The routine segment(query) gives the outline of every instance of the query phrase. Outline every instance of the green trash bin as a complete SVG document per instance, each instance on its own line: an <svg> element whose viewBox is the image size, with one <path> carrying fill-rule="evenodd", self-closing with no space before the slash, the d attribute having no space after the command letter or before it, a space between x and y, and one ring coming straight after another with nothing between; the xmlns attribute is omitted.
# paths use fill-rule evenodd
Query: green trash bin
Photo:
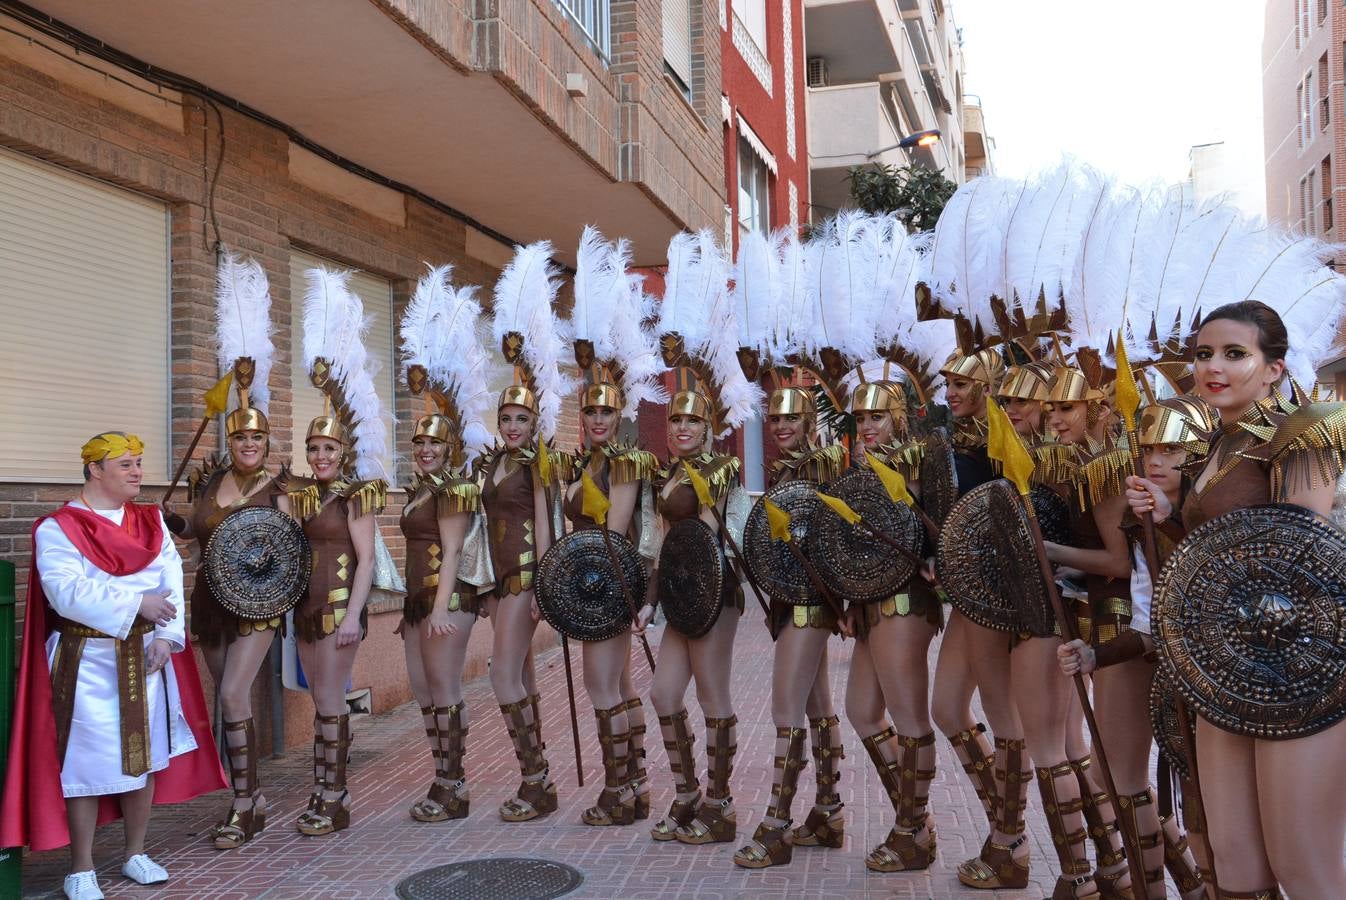
<svg viewBox="0 0 1346 900"><path fill-rule="evenodd" d="M16 618L15 567L12 562L0 561L0 760L8 761L17 674L15 622ZM0 848L0 898L20 897L21 891L22 848ZM4 770L0 769L0 780Z"/></svg>

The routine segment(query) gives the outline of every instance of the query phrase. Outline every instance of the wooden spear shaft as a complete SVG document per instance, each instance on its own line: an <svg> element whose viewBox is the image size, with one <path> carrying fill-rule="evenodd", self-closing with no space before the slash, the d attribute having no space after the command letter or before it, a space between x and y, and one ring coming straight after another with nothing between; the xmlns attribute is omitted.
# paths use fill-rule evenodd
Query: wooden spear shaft
<svg viewBox="0 0 1346 900"><path fill-rule="evenodd" d="M180 464L177 468L170 484L164 494L160 504L166 503L171 497L175 489L191 459L194 452L206 428L214 417L206 416L202 420L189 445Z"/></svg>
<svg viewBox="0 0 1346 900"><path fill-rule="evenodd" d="M1126 817L1122 816L1118 792L1108 763L1106 754L1083 675L1077 672L1072 678L1083 710L1095 755L1120 826L1132 882L1143 890L1146 883L1140 847ZM1020 494L1019 498L1026 512L1026 516L1033 539L1039 568L1057 621L1066 640L1079 639L1077 624L1074 618L1068 615L1056 585L1040 528L1033 508L1026 495Z"/></svg>
<svg viewBox="0 0 1346 900"><path fill-rule="evenodd" d="M709 507L730 550L735 558L736 567L748 581L769 623L771 615L770 610L763 597L765 593L761 588L747 563L745 558L733 537L730 533L722 516L715 504Z"/></svg>
<svg viewBox="0 0 1346 900"><path fill-rule="evenodd" d="M562 632L561 637L573 740L576 762L578 787L584 787L583 766L572 667L567 636ZM554 539L553 514L554 516L553 496L549 485L543 485L543 491L547 509L546 524L549 533Z"/></svg>

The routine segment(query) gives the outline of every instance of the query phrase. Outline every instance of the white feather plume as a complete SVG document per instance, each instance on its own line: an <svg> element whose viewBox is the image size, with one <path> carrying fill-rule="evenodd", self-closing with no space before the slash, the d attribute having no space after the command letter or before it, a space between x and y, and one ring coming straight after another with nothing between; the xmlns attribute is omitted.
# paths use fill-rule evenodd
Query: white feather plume
<svg viewBox="0 0 1346 900"><path fill-rule="evenodd" d="M707 363L716 382L716 392L721 407L724 411L724 429L716 437L723 438L758 413L766 398L761 387L746 378L737 357L738 341L738 324L734 304L727 290L721 290L711 306L705 313L710 325L706 339L693 354Z"/></svg>
<svg viewBox="0 0 1346 900"><path fill-rule="evenodd" d="M1022 191L1018 182L992 177L981 177L967 183L958 189L943 210L937 224L931 250L930 286L934 295L945 307L962 314L973 323L993 334L995 327L989 300L1003 291L1005 282L1003 271L1005 260L1003 243L1011 205Z"/></svg>
<svg viewBox="0 0 1346 900"><path fill-rule="evenodd" d="M561 360L567 348L567 338L554 313L553 302L560 286L558 271L551 261L552 246L547 240L520 247L495 284L494 297L493 335L498 343L511 331L524 336L523 359L532 376L539 406L539 435L550 441L554 436L564 396L573 388L573 380L563 371Z"/></svg>
<svg viewBox="0 0 1346 900"><path fill-rule="evenodd" d="M427 263L427 273L422 276L403 315L400 327L402 362L405 367L420 365L429 371L432 361L439 356L436 344L443 337L430 325L445 305L453 265L432 266Z"/></svg>
<svg viewBox="0 0 1346 900"><path fill-rule="evenodd" d="M875 278L878 266L881 231L866 212L844 209L822 230L816 255L811 257L810 288L815 291L815 307L818 313L819 341L858 361L873 356L875 324L878 310L878 299L875 292Z"/></svg>
<svg viewBox="0 0 1346 900"><path fill-rule="evenodd" d="M216 309L216 328L217 355L221 371L228 371L239 357L251 357L255 365L254 379L249 390L250 404L267 414L270 394L268 381L275 350L271 337L273 328L270 318L270 300L268 279L257 260L226 253L221 257L217 270Z"/></svg>
<svg viewBox="0 0 1346 900"><path fill-rule="evenodd" d="M1246 221L1242 213L1226 198L1220 197L1194 207L1187 213L1170 254L1171 258L1155 291L1155 309L1151 319L1159 343L1182 342L1189 327L1203 309L1211 309L1225 302L1233 290L1231 278L1240 237L1256 226ZM1137 327L1150 327L1138 321Z"/></svg>
<svg viewBox="0 0 1346 900"><path fill-rule="evenodd" d="M739 345L769 355L771 345L781 343L774 330L780 320L775 311L781 296L781 262L775 239L753 230L743 236L734 270L732 295L739 328Z"/></svg>
<svg viewBox="0 0 1346 900"><path fill-rule="evenodd" d="M1085 228L1103 184L1101 176L1090 168L1066 160L1057 166L1027 181L1008 218L1004 239L1004 271L1005 286L1002 296L1011 309L1019 307L1035 310L1039 295L1044 295L1049 308L1055 305L1071 279Z"/></svg>
<svg viewBox="0 0 1346 900"><path fill-rule="evenodd" d="M683 232L674 236L669 243L664 295L659 305L658 334L679 333L689 351L703 343L711 326L707 312L727 290L728 265L710 230L706 229L694 234Z"/></svg>
<svg viewBox="0 0 1346 900"><path fill-rule="evenodd" d="M387 452L387 426L383 419L380 400L373 384L378 362L368 356L363 340L368 324L360 299L349 287L350 271L335 271L322 267L307 270L304 315L304 359L309 370L319 356L330 361L334 378L339 382L353 422L351 437L354 445L355 475L362 480L388 477L382 461Z"/></svg>
<svg viewBox="0 0 1346 900"><path fill-rule="evenodd" d="M808 245L801 244L794 229L781 229L774 238L775 249L779 262L778 273L779 293L769 331L771 336L765 349L770 359L782 361L795 352L810 352L817 321L817 312L809 287Z"/></svg>
<svg viewBox="0 0 1346 900"><path fill-rule="evenodd" d="M882 223L882 238L880 244L875 288L878 302L878 313L875 318L875 337L879 344L888 344L896 341L916 323L915 291L918 284L928 281L930 257L929 252L933 239L933 231L909 235L899 221L892 219ZM947 321L951 335L953 322Z"/></svg>
<svg viewBox="0 0 1346 900"><path fill-rule="evenodd" d="M574 286L575 302L571 323L571 339L592 341L596 361L603 364L615 364L620 371L625 404L621 412L627 419L634 419L641 402L665 402L668 396L656 379L662 371L654 336L642 325L652 310L652 301L642 292L643 277L630 271L631 251L628 239L609 242L592 226L586 226L581 239Z"/></svg>

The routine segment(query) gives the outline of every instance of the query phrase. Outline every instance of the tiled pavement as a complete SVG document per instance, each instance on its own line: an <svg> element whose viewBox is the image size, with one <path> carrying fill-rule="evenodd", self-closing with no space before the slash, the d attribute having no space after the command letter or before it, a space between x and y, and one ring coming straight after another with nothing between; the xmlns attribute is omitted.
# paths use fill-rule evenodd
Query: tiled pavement
<svg viewBox="0 0 1346 900"><path fill-rule="evenodd" d="M856 735L843 725L847 749L840 789L846 804L847 841L841 850L797 848L792 865L760 871L741 870L731 862L736 845L687 846L650 841L647 822L624 828L593 828L579 824L579 813L596 798L602 779L592 713L581 704L581 730L587 787L577 789L560 650L539 657L545 737L561 796L561 811L541 821L512 825L501 822L495 807L517 787L517 767L487 679L477 679L465 691L472 721L466 762L474 803L469 819L439 824L414 823L406 810L423 794L431 772L419 714L410 704L384 715L356 719L350 788L355 799L353 828L333 836L306 839L293 829L292 821L306 804L311 772L306 748L261 764L261 778L272 809L266 832L237 852L216 852L205 837L228 803L227 791L177 807L156 807L148 851L169 869L173 880L158 890L137 886L119 876L121 829L115 825L100 830L97 852L103 888L111 898L391 898L397 881L419 870L459 860L496 856L542 857L568 863L583 872L584 883L570 898L777 897L935 898L980 896L957 884L956 863L975 854L983 838L984 816L946 741L939 740L938 774L929 794L939 837L939 859L929 872L883 875L866 871L863 856L884 838L894 816ZM741 838L746 839L769 799L773 731L769 707L770 644L757 609L750 607L740 628L734 677L739 748L733 783ZM1051 843L1030 798L1033 881L1029 890L996 892L1000 898L1041 897L1051 892ZM64 851L30 855L25 868L25 896L58 896L68 857ZM649 753L655 815L667 808L672 788L656 723L650 711ZM839 710L851 643L833 640L833 688ZM801 778L796 817L801 820L812 796L811 767ZM636 683L644 689L650 674L642 653L637 653ZM689 708L698 729L697 751L705 750L695 698L689 690Z"/></svg>

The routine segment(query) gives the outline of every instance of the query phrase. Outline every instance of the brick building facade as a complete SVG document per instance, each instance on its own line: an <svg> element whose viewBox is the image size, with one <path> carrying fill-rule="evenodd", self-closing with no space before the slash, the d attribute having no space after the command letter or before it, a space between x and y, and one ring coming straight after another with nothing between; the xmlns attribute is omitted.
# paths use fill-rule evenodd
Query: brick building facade
<svg viewBox="0 0 1346 900"><path fill-rule="evenodd" d="M606 22L581 21L563 5L540 0L303 0L282 4L245 0L225 18L200 5L141 0L108 6L55 0L36 4L0 3L0 162L27 178L54 186L51 196L83 191L86 176L115 203L122 193L162 211L167 275L161 314L167 347L144 388L165 398L166 420L158 436L145 435L161 472L178 459L200 420L200 395L219 375L212 348L216 242L260 260L270 281L277 356L271 381L272 465L291 458L296 393L313 391L292 376L294 260L302 253L360 270L387 286L384 319L394 324L426 262L455 264L455 280L490 287L515 243L550 238L569 263L585 222L634 240L638 263L657 266L677 229L721 226L724 202L719 43L712 40L717 12L708 4L691 2L691 83L684 95L662 71L660 4L650 0L616 0ZM0 477L0 557L17 563L21 585L27 578L32 521L78 491L77 445L38 447L49 459L68 462L68 477ZM374 609L353 678L379 711L409 699L394 609ZM82 385L63 384L60 358L19 373L12 347L0 347L0 391L59 390L80 399ZM80 328L79 311L99 306L98 290L26 314L35 335ZM120 425L122 411L93 394L72 407L81 436ZM413 411L407 394L388 372L395 415L393 446L405 453ZM307 735L307 699L286 693L287 744ZM396 558L400 551L397 492L379 524ZM106 356L87 362L115 381L122 362L114 345L91 351ZM484 673L490 629L475 633L468 676ZM268 722L273 675L265 666L257 687L259 724ZM8 427L2 455L40 440ZM0 293L20 297L43 285L6 284L0 265ZM561 446L578 443L574 414L564 417ZM219 426L208 428L198 456L220 447ZM145 495L157 498L164 481L147 477ZM26 211L39 222L61 210ZM543 625L538 641L554 639Z"/></svg>

